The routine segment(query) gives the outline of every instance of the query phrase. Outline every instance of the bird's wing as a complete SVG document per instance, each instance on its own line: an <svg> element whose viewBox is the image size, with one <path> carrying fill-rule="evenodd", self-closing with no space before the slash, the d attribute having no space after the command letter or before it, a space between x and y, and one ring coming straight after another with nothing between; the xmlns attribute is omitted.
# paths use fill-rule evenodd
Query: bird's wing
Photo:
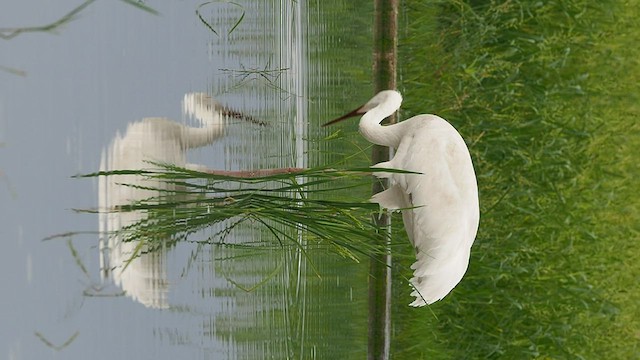
<svg viewBox="0 0 640 360"><path fill-rule="evenodd" d="M383 208L390 210L398 210L409 207L411 206L409 200L408 194L407 194L397 185L391 185L388 189L373 195L370 200L372 202L377 203Z"/></svg>
<svg viewBox="0 0 640 360"><path fill-rule="evenodd" d="M381 207L392 211L406 209L412 207L410 197L398 184L392 184L389 188L372 196L370 200L371 202L378 203ZM409 212L402 211L403 216L403 220L409 239L413 244L413 239L412 226L406 225L411 223L412 220Z"/></svg>
<svg viewBox="0 0 640 360"><path fill-rule="evenodd" d="M470 250L478 224L478 212L477 189L472 163L464 141L452 126L440 119L442 121L431 121L429 125L416 128L409 136L405 136L392 162L395 168L418 172L422 174L393 174L392 179L409 197L413 208L404 211L405 226L413 239L417 260L412 266L414 273L413 283L416 288L416 306L437 301L449 293L461 279L467 268Z"/></svg>

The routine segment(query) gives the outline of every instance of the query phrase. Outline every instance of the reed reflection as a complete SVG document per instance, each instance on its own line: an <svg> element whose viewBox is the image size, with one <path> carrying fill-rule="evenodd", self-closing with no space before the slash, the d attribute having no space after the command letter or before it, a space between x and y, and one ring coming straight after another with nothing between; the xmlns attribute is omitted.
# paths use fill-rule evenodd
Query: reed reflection
<svg viewBox="0 0 640 360"><path fill-rule="evenodd" d="M163 234L147 234L151 241L144 239L131 240L127 235L134 225L148 219L145 211L120 211L123 206L134 205L142 201L151 204L174 200L182 196L178 187L171 182L143 175L140 171L158 171L160 164L170 164L194 170L204 170L202 165L186 163L186 150L209 145L224 135L226 123L230 117L258 123L255 119L222 106L205 93L187 93L183 100L183 112L197 121L201 126L191 127L166 118L146 118L129 124L124 134L116 134L109 147L102 154L100 171L132 170L139 172L99 177L99 218L101 275L104 281L111 281L122 289L129 297L150 308L168 308L167 297L169 286L166 273L166 247L172 243L171 235L158 239ZM149 244L158 244L152 248Z"/></svg>

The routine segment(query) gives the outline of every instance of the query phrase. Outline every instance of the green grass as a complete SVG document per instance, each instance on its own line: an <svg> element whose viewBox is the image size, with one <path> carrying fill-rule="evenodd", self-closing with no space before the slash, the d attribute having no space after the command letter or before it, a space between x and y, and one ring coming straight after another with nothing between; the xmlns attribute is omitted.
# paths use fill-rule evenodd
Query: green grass
<svg viewBox="0 0 640 360"><path fill-rule="evenodd" d="M640 358L640 322L638 285L638 196L630 184L639 174L634 157L638 142L638 51L631 41L640 35L638 3L573 1L551 2L527 1L479 2L441 1L428 6L421 1L406 0L404 18L407 26L399 47L405 101L403 117L433 111L451 121L467 140L475 163L481 198L481 222L468 274L448 298L431 306L437 317L398 305L396 311L395 353L403 358L570 358ZM397 292L409 292L401 283Z"/></svg>
<svg viewBox="0 0 640 360"><path fill-rule="evenodd" d="M245 16L245 11L242 5L231 1L210 1L201 3L195 10L196 15L204 26L217 36L221 36L220 35L213 25L208 21L204 17L201 12L201 8L210 6L211 4L218 3L228 4L236 8L236 10L242 11L242 13L235 22L230 28L227 32L227 35L231 34L240 24Z"/></svg>
<svg viewBox="0 0 640 360"><path fill-rule="evenodd" d="M85 0L84 2L77 6L61 17L54 21L48 24L24 27L0 28L0 39L9 40L24 33L43 32L53 33L57 32L60 28L77 19L84 10L96 0ZM154 9L146 5L142 2L133 0L120 0L123 2L154 15L160 14Z"/></svg>
<svg viewBox="0 0 640 360"><path fill-rule="evenodd" d="M6 40L10 40L22 34L31 33L57 33L61 28L80 17L81 13L96 0L86 0L71 10L67 13L56 20L48 24L23 27L0 28L0 39ZM143 2L134 0L120 0L123 2L154 15L159 15L159 13L154 9L144 4ZM23 77L27 76L27 72L23 70L11 67L0 65L0 71Z"/></svg>
<svg viewBox="0 0 640 360"><path fill-rule="evenodd" d="M122 241L138 241L139 245L133 255L165 246L167 241L189 241L228 246L239 246L225 242L226 237L239 225L249 223L259 225L273 240L275 246L293 246L305 253L307 246L320 247L355 261L386 250L378 244L384 244L386 240L373 241L377 236L384 237L386 233L381 231L369 220L379 212L378 205L361 198L353 198L345 194L364 187L369 188L372 168L355 168L339 170L324 167L286 173L248 178L194 171L165 164L154 164L160 168L156 171L121 170L91 173L80 177L110 176L116 178L121 175L136 175L141 178L153 179L158 188L150 188L135 184L121 184L146 190L157 190L157 196L141 199L128 204L114 204L113 208L100 211L127 212L142 212L146 215L140 220L119 230ZM204 239L194 240L188 236L201 230L221 225L218 232Z"/></svg>

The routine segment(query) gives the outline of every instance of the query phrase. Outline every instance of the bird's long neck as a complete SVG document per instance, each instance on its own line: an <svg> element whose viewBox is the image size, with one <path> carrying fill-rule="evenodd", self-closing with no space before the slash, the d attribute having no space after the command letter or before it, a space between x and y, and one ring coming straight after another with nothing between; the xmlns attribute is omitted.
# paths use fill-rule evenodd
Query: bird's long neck
<svg viewBox="0 0 640 360"><path fill-rule="evenodd" d="M183 111L187 116L192 117L200 123L200 127L183 126L181 133L183 146L186 148L194 148L209 145L218 138L224 135L225 123L226 119L222 114L223 108L209 96L203 93L188 93L183 100Z"/></svg>
<svg viewBox="0 0 640 360"><path fill-rule="evenodd" d="M386 104L382 104L375 107L363 115L359 124L359 131L366 139L375 144L397 148L402 137L400 124L397 124L385 126L379 124L387 117L393 114L398 109L390 106L383 106Z"/></svg>
<svg viewBox="0 0 640 360"><path fill-rule="evenodd" d="M182 127L182 141L185 148L193 148L205 146L211 144L215 140L223 135L224 135L224 126L220 123L205 123L203 127Z"/></svg>

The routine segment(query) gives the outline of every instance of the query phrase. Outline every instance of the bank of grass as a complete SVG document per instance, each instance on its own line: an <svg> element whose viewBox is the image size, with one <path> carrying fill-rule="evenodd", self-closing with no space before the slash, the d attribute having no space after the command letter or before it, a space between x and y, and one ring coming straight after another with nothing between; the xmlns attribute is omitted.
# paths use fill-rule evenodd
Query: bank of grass
<svg viewBox="0 0 640 360"><path fill-rule="evenodd" d="M406 24L400 43L401 89L405 95L402 118L425 112L437 113L451 121L467 140L474 160L480 189L482 219L468 274L448 298L431 306L433 312L411 309L400 301L395 308L394 354L400 358L430 359L471 358L601 358L640 359L640 261L637 178L640 174L636 154L639 143L638 106L639 49L633 42L640 37L639 1L503 1L481 2L442 1L427 5L421 0L405 0L403 18ZM410 291L399 278L396 284L399 300Z"/></svg>

